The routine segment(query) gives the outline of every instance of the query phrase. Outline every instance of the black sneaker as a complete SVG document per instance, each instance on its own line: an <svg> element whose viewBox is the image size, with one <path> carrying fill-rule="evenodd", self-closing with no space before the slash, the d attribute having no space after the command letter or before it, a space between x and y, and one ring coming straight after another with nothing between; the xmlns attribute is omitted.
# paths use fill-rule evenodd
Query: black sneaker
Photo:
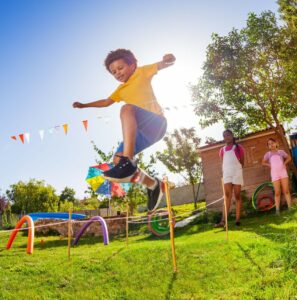
<svg viewBox="0 0 297 300"><path fill-rule="evenodd" d="M103 173L104 178L110 181L115 182L121 183L126 182L130 182L132 178L137 170L137 166L136 163L131 160L127 157L123 156L120 156L120 160L119 163L109 170L104 172Z"/></svg>
<svg viewBox="0 0 297 300"><path fill-rule="evenodd" d="M154 190L148 189L147 188L148 200L147 204L149 212L150 211L153 211L157 209L162 199L163 194L164 186L163 182L160 182L160 180L156 178L155 178L157 181L157 185Z"/></svg>

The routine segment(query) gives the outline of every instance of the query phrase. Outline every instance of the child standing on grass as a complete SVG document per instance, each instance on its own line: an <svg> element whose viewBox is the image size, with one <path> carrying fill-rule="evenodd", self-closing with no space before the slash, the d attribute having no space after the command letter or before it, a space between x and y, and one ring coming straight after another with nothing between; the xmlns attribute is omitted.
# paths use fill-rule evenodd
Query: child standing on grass
<svg viewBox="0 0 297 300"><path fill-rule="evenodd" d="M220 149L219 154L222 161L223 180L226 205L226 210L228 215L230 209L233 191L235 196L236 202L236 226L240 226L241 200L241 188L243 184L243 175L242 168L244 164L244 148L240 145L236 143L232 130L226 129L223 133L224 140L226 145ZM225 211L223 207L222 220L214 227L225 227Z"/></svg>
<svg viewBox="0 0 297 300"><path fill-rule="evenodd" d="M278 149L278 144L274 138L268 138L267 145L270 151L265 154L261 164L270 168L271 178L274 188L275 198L276 214L279 215L280 213L280 206L281 190L283 191L289 210L291 209L291 197L289 189L289 181L288 174L286 168L290 161L291 161L291 157L284 151Z"/></svg>
<svg viewBox="0 0 297 300"><path fill-rule="evenodd" d="M115 152L114 161L115 166L111 169L103 173L105 178L111 181L120 182L130 182L135 175L138 169L136 164L133 159L134 156L158 141L162 139L166 132L167 122L164 116L161 108L155 97L151 84L151 80L157 72L174 64L175 60L174 55L170 54L164 55L162 61L152 64L138 67L136 58L130 50L122 49L109 52L105 60L105 68L111 73L114 78L122 83L118 87L108 98L87 103L73 102L73 108L98 107L106 107L120 101L126 102L121 109L120 115L123 135L123 141ZM138 182L147 187L148 197L148 210L155 210L158 206L161 200L163 193L163 184L158 178L154 178L141 171Z"/></svg>

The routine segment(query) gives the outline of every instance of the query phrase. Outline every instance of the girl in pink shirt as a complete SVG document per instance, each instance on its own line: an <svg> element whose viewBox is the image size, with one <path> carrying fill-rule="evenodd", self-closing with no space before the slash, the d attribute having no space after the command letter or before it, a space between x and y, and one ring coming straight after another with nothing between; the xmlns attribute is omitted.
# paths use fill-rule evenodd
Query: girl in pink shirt
<svg viewBox="0 0 297 300"><path fill-rule="evenodd" d="M276 214L279 215L280 208L280 204L281 190L282 190L285 196L289 210L291 206L291 197L289 189L289 180L287 171L286 167L291 160L291 158L286 152L282 150L278 150L278 146L277 142L272 138L268 138L267 145L270 151L265 154L261 164L264 166L269 166L271 174L271 179L274 187L275 199L276 210Z"/></svg>
<svg viewBox="0 0 297 300"><path fill-rule="evenodd" d="M224 140L226 145L220 149L219 155L222 161L222 165L224 188L227 213L230 209L233 191L235 196L236 202L236 226L240 225L241 199L241 188L243 184L243 175L242 168L244 164L244 148L240 145L236 143L232 130L227 129L223 133ZM222 218L220 222L214 226L216 227L222 227L225 225L224 212L224 208L223 211Z"/></svg>

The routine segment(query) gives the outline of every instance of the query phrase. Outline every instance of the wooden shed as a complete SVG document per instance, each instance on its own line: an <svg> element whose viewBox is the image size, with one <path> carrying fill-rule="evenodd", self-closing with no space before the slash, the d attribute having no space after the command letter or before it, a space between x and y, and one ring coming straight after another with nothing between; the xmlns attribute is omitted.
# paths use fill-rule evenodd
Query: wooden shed
<svg viewBox="0 0 297 300"><path fill-rule="evenodd" d="M265 130L246 135L241 139L237 141L239 143L245 148L245 165L243 169L244 185L242 189L247 192L248 197L252 197L251 196L257 186L262 183L270 180L270 174L268 168L264 168L261 164L264 155L268 150L266 144L268 138L274 138L280 143L280 149L284 149L281 142L277 137L273 129ZM226 144L222 141L212 144L200 147L198 150L201 156L203 169L204 187L205 192L206 204L209 204L222 197L223 194L221 181L222 175L222 167L219 152L220 148ZM221 210L223 201L223 200L207 207L211 210Z"/></svg>

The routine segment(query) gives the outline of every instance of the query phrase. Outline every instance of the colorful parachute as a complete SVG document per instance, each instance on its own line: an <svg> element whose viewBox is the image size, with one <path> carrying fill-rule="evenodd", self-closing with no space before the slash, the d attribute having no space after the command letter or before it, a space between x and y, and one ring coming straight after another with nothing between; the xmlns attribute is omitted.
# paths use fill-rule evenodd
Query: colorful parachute
<svg viewBox="0 0 297 300"><path fill-rule="evenodd" d="M112 165L107 163L103 163L98 165L90 167L87 176L86 180L93 190L95 192L98 194L104 195L108 197L115 196L119 197L124 196L125 196L131 185L130 183L123 183L121 184L108 181L102 176L103 172L108 170L113 167L112 166Z"/></svg>

